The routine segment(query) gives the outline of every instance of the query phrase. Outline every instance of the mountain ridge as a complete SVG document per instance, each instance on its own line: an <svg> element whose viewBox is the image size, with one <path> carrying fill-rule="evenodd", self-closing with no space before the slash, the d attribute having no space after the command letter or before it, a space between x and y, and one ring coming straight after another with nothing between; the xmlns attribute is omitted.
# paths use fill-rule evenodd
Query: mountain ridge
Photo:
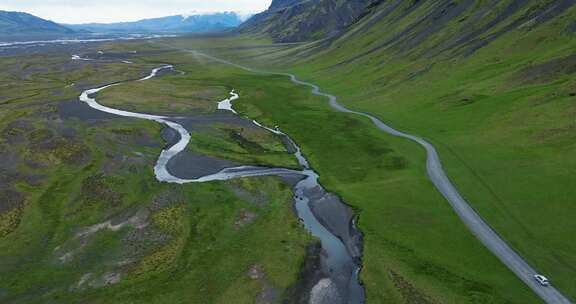
<svg viewBox="0 0 576 304"><path fill-rule="evenodd" d="M314 40L337 35L343 32L349 26L354 23L382 0L353 0L349 1L335 0L274 0L266 11L255 15L240 26L238 32L245 34L252 34L267 35L277 42L297 42Z"/></svg>
<svg viewBox="0 0 576 304"><path fill-rule="evenodd" d="M235 12L221 12L217 13L210 13L186 15L177 15L155 18L150 18L127 22L107 23L68 24L72 29L96 32L105 32L124 33L128 32L135 33L135 32L156 33L168 32L173 33L202 32L218 31L233 28L242 23L243 16Z"/></svg>
<svg viewBox="0 0 576 304"><path fill-rule="evenodd" d="M41 34L58 34L67 35L75 33L75 31L57 23L24 12L4 11L0 10L0 34L8 36L18 35Z"/></svg>

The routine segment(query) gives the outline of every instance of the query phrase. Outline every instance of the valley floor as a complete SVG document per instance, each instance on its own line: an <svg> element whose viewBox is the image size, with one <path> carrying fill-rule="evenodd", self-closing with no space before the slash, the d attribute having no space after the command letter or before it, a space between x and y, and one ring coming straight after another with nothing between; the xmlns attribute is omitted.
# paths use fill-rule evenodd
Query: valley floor
<svg viewBox="0 0 576 304"><path fill-rule="evenodd" d="M115 42L68 49L0 57L3 83L18 83L18 87L3 88L1 99L3 160L2 195L8 203L0 206L0 274L0 296L2 303L65 303L78 301L96 303L231 303L307 302L299 297L318 255L318 246L294 215L291 187L277 177L262 177L201 184L173 185L156 182L152 168L163 146L175 139L155 123L93 114L78 108L77 97L84 89L118 81L140 78L155 66L171 63L176 71L147 82L133 82L104 91L97 96L103 104L117 108L157 114L194 116L189 152L224 160L223 166L240 163L291 168L299 166L277 137L234 121L212 120L218 103L234 87L243 99L234 108L242 115L282 129L299 144L323 185L353 207L364 238L361 278L369 303L540 303L539 299L470 233L426 176L425 151L411 142L379 132L368 119L334 111L323 98L312 95L307 88L293 84L286 77L253 73L186 51L194 49L254 66L265 66L261 58L278 58L299 45L271 45L261 41L238 39L183 39L143 42ZM317 72L314 65L277 66L318 82L352 108L369 112L403 130L424 136L438 147L449 176L489 224L536 267L552 277L555 285L568 295L574 296L573 269L569 267L572 254L568 231L555 231L570 228L571 208L564 214L505 203L512 200L535 200L533 171L553 172L569 165L570 148L561 151L522 151L518 154L505 145L487 151L485 133L493 135L497 132L473 120L466 110L441 110L431 119L413 103L406 110L388 100L407 97L396 91L364 100L363 85L340 71L331 75ZM557 185L542 200L570 194L566 174L545 176ZM525 225L540 214L545 221L555 215L560 228L546 228L540 233ZM549 160L552 154L560 156L537 167L521 166L541 157ZM130 222L119 229L94 229ZM70 60L72 54L82 54L86 61ZM508 94L528 95L536 87ZM458 116L448 126L444 118ZM387 101L384 106L374 102L382 98ZM502 135L500 143L510 140ZM461 141L474 135L475 140Z"/></svg>

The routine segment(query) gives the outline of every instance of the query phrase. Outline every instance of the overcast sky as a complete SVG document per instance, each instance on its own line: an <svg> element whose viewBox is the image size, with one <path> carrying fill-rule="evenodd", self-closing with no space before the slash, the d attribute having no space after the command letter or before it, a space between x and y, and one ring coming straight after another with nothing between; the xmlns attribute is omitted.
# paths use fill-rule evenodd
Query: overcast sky
<svg viewBox="0 0 576 304"><path fill-rule="evenodd" d="M43 18L62 23L116 22L121 21L131 21L146 18L201 12L235 11L242 12L258 12L266 9L270 4L272 0L0 0L0 10L28 12Z"/></svg>

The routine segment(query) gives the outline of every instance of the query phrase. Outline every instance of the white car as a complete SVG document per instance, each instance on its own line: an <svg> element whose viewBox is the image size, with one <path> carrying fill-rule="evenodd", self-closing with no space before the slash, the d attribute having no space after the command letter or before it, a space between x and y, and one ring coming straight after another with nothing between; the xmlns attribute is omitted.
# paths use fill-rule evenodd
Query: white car
<svg viewBox="0 0 576 304"><path fill-rule="evenodd" d="M537 282L541 285L544 286L548 286L550 285L550 281L544 276L539 274L535 274L534 277Z"/></svg>

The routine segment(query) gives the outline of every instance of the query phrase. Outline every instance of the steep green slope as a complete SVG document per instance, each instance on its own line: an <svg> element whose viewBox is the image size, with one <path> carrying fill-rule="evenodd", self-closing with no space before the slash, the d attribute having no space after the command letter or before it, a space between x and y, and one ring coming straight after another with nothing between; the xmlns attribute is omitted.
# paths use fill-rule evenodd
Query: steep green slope
<svg viewBox="0 0 576 304"><path fill-rule="evenodd" d="M187 44L249 65L294 72L302 78L316 82L353 109L372 113L398 128L427 138L438 148L449 175L475 209L538 270L551 277L555 285L572 299L576 298L576 243L571 241L576 230L576 208L574 204L576 177L576 122L575 1L471 1L399 1L385 1L371 8L363 18L347 28L345 33L312 43L295 46L280 45L265 47L258 42L241 39L234 41L191 42ZM370 196L365 193L381 193L376 189L383 186L365 177L348 182L348 189L335 180L326 182L361 210L360 225L367 233L364 276L369 296L378 297L386 283L380 278L405 266L414 269L422 269L400 258L386 257L373 247L378 238L389 237L379 249L397 253L409 251L425 253L424 243L411 241L407 235L381 234L378 229L411 227L421 215L410 198L427 201L426 194L410 192L404 195ZM402 219L388 213L395 204L404 205ZM379 215L366 213L380 200L386 200ZM411 284L425 287L421 277L406 275ZM324 148L317 146L313 154L339 153L337 149L321 152ZM278 117L286 116L287 109L280 110L268 109ZM378 267L383 268L378 276L373 271ZM400 187L407 185L406 181L398 181ZM211 48L218 43L227 47ZM339 170L333 161L331 170ZM375 228L377 220L383 227Z"/></svg>
<svg viewBox="0 0 576 304"><path fill-rule="evenodd" d="M296 71L318 81L352 107L375 114L401 129L424 136L436 144L452 179L473 205L489 223L539 270L551 276L557 286L574 298L576 294L575 273L576 244L570 241L576 228L576 208L574 204L576 177L576 86L575 35L569 30L576 14L574 1L502 1L479 4L473 1L462 1L445 6L440 2L427 2L415 7L390 10L390 6L379 9L361 24L311 58L299 63Z"/></svg>

